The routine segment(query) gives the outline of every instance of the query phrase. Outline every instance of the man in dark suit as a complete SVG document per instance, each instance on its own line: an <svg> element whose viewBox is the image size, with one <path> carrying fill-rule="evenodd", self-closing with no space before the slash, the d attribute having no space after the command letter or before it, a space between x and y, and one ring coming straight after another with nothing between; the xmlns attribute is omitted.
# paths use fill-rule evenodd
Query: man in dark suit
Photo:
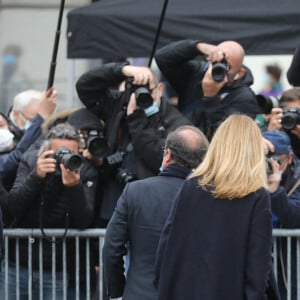
<svg viewBox="0 0 300 300"><path fill-rule="evenodd" d="M108 225L103 252L104 275L106 280L108 293L111 299L122 297L123 300L155 300L157 295L153 282L154 278L154 265L157 246L162 228L167 218L175 196L187 175L200 163L208 147L208 141L202 132L193 126L182 126L168 135L165 144L161 173L157 176L127 184L121 196L118 201L116 209ZM128 272L125 279L123 257L126 253L126 246L128 242L130 250L130 262Z"/></svg>

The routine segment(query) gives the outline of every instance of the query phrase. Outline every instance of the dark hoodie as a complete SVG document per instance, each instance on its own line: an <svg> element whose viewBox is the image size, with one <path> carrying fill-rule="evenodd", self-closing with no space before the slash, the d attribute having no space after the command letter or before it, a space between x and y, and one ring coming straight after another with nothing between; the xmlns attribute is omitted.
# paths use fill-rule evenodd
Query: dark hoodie
<svg viewBox="0 0 300 300"><path fill-rule="evenodd" d="M242 113L248 115L254 119L259 110L254 92L249 87L253 82L253 77L250 70L245 66L246 74L241 78L236 80L232 85L227 85L220 90L218 95L204 99L202 87L201 83L208 66L206 61L196 59L200 54L195 45L200 41L193 40L184 40L172 43L158 50L155 55L155 59L161 71L165 77L177 92L179 101L178 108L192 121L195 126L200 127L206 134L210 138L217 127L226 117L234 113Z"/></svg>

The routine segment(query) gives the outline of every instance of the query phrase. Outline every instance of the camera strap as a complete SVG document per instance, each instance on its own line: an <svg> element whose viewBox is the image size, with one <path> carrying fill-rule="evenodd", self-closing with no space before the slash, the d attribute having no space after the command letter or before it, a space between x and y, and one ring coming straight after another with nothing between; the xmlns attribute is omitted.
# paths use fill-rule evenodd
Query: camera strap
<svg viewBox="0 0 300 300"><path fill-rule="evenodd" d="M40 208L39 220L40 228L42 235L43 238L50 242L54 244L57 244L63 241L65 238L66 237L69 225L69 203L68 205L65 212L65 229L63 235L56 240L54 240L47 235L46 234L44 230L43 220L44 210L44 199L41 203Z"/></svg>
<svg viewBox="0 0 300 300"><path fill-rule="evenodd" d="M299 185L300 183L300 178L299 178L288 192L287 195L288 196L290 196L295 190Z"/></svg>
<svg viewBox="0 0 300 300"><path fill-rule="evenodd" d="M129 77L126 81L125 86L125 91L122 93L118 103L115 107L113 114L111 118L112 121L108 126L107 136L110 138L108 138L108 142L110 149L109 153L114 153L115 151L118 133L118 130L120 126L120 123L122 119L125 115L124 107L127 107L130 98L131 92L132 82L132 78L130 81Z"/></svg>

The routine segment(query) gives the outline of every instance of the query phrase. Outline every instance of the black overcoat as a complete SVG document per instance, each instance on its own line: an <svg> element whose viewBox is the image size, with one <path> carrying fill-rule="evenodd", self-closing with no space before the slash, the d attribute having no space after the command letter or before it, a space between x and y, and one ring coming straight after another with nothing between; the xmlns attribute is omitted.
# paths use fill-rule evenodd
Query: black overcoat
<svg viewBox="0 0 300 300"><path fill-rule="evenodd" d="M266 293L271 267L272 227L272 220L269 196L265 189L261 189L241 199L215 199L210 192L205 191L198 186L197 179L194 178L185 182L175 201L175 204L163 231L160 241L157 260L157 275L159 300L194 300L198 299L213 300L226 300L230 299L239 300L259 300L266 299Z"/></svg>

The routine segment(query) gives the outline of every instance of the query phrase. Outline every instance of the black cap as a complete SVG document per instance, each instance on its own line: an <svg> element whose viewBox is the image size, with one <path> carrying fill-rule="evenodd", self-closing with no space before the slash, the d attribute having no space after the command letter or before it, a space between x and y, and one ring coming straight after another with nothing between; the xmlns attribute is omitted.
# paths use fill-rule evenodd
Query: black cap
<svg viewBox="0 0 300 300"><path fill-rule="evenodd" d="M67 122L78 130L78 129L82 129L97 130L102 131L104 126L103 125L102 121L100 120L98 116L93 113L86 108L82 108L80 109L79 109L74 112L68 117Z"/></svg>

